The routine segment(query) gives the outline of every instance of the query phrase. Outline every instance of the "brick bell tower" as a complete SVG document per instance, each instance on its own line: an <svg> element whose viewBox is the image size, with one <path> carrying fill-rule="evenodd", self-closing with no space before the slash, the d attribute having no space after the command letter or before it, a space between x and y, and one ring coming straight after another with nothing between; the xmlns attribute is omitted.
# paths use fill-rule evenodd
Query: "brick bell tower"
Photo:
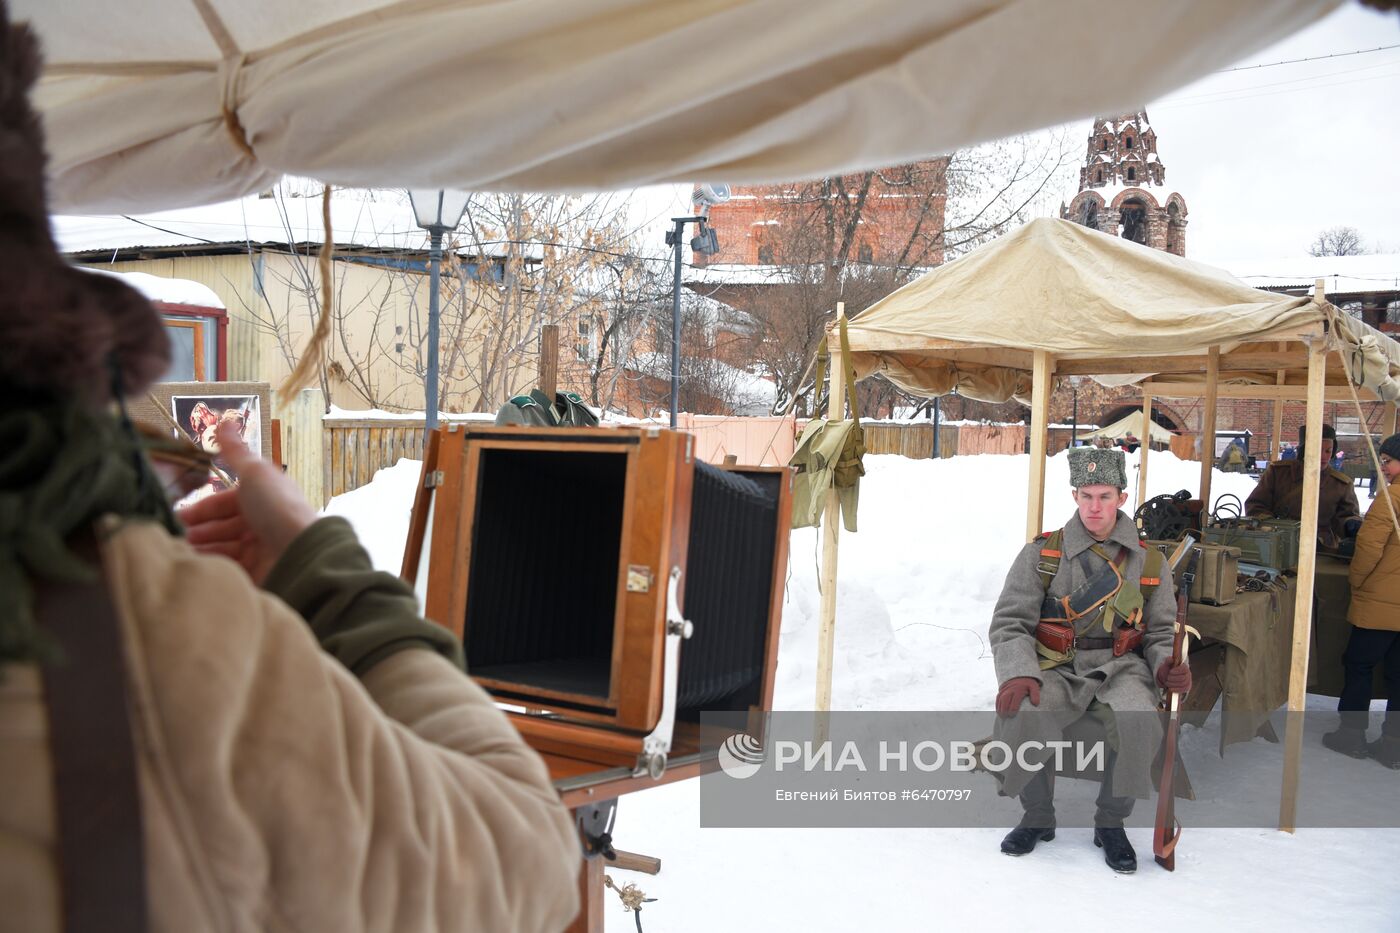
<svg viewBox="0 0 1400 933"><path fill-rule="evenodd" d="M1185 231L1188 213L1184 199L1177 193L1168 191L1165 181L1165 167L1157 152L1157 138L1144 109L1133 113L1096 117L1088 141L1086 159L1080 170L1079 192L1061 212L1062 217L1095 229L1185 257Z"/></svg>

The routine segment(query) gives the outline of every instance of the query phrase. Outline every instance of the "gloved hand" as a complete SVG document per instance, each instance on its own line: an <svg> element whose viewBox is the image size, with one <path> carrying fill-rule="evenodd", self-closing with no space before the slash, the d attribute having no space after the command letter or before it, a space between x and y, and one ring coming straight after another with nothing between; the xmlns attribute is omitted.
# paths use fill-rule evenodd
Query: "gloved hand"
<svg viewBox="0 0 1400 933"><path fill-rule="evenodd" d="M996 699L996 710L999 716L1007 719L1014 716L1028 696L1032 706L1038 706L1040 698L1040 682L1032 677L1017 677L1010 679L1000 686Z"/></svg>
<svg viewBox="0 0 1400 933"><path fill-rule="evenodd" d="M1344 527L1344 537L1349 538L1355 538L1359 532L1362 525L1362 520L1358 518L1353 518L1345 522Z"/></svg>
<svg viewBox="0 0 1400 933"><path fill-rule="evenodd" d="M1184 694L1190 691L1192 683L1192 678L1189 666L1185 664L1172 665L1172 661L1169 657L1161 663L1156 672L1156 681L1161 688L1170 692Z"/></svg>

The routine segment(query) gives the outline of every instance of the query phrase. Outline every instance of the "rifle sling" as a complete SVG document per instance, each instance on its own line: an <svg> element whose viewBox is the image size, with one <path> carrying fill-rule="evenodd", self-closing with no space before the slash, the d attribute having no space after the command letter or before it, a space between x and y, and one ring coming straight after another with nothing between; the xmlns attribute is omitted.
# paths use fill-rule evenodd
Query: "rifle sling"
<svg viewBox="0 0 1400 933"><path fill-rule="evenodd" d="M92 530L84 529L69 547L100 571L92 583L53 583L34 579L35 614L39 627L60 647L61 657L41 666L49 725L57 828L58 862L65 933L139 933L148 927L145 853L135 751L126 695L126 666L118 617L100 570L101 564Z"/></svg>

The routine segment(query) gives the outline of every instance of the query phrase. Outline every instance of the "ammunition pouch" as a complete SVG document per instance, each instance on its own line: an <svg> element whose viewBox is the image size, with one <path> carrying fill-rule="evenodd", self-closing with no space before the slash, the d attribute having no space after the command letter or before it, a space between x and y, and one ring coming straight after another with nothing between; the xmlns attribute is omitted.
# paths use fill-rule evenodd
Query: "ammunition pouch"
<svg viewBox="0 0 1400 933"><path fill-rule="evenodd" d="M1074 649L1092 650L1112 647L1114 657L1120 657L1130 652L1141 653L1142 633L1140 629L1129 626L1119 626L1110 637L1096 637L1076 636L1073 627L1052 622L1042 621L1036 625L1035 636L1038 643L1058 655L1072 656Z"/></svg>

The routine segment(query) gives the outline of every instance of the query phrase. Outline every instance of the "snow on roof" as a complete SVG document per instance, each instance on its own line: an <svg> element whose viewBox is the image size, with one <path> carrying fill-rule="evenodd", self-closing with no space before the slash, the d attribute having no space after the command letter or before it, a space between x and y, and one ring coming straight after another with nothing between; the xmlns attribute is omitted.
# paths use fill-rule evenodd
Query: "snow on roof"
<svg viewBox="0 0 1400 933"><path fill-rule="evenodd" d="M318 196L251 197L203 206L138 215L55 215L51 220L60 251L72 254L140 248L161 248L226 244L290 244L323 242L322 201ZM427 248L428 234L417 226L409 200L402 190L341 189L333 191L331 213L333 238L338 245L372 249L419 250ZM508 245L494 242L482 250L492 256L505 256ZM526 251L530 258L541 258L543 248L534 244Z"/></svg>
<svg viewBox="0 0 1400 933"><path fill-rule="evenodd" d="M711 264L703 267L697 267L686 270L685 281L687 285L709 285L789 284L799 281L792 267L777 265L729 264Z"/></svg>
<svg viewBox="0 0 1400 933"><path fill-rule="evenodd" d="M1312 288L1316 279L1324 279L1324 289L1330 294L1361 292L1390 291L1400 289L1400 252L1338 257L1295 256L1260 260L1210 260L1211 264L1227 269L1236 277L1255 288Z"/></svg>
<svg viewBox="0 0 1400 933"><path fill-rule="evenodd" d="M200 283L184 279L167 278L138 272L120 273L89 267L78 266L83 271L120 278L152 301L224 309L225 305L211 289Z"/></svg>

